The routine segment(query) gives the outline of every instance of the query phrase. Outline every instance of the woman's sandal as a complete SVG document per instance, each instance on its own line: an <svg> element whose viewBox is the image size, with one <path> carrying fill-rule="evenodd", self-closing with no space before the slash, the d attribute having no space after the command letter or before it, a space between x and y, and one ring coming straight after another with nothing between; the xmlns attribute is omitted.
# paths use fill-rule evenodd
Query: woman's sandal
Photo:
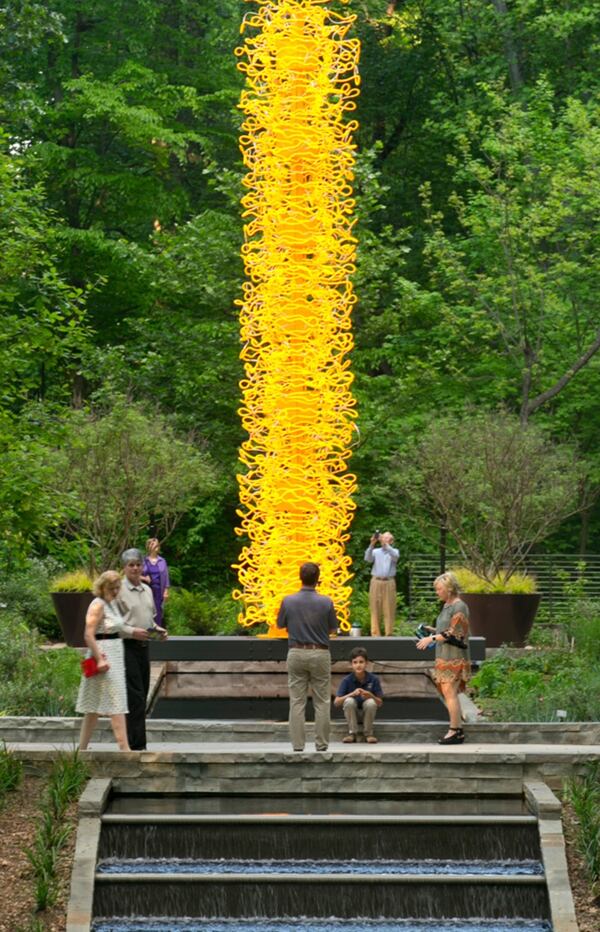
<svg viewBox="0 0 600 932"><path fill-rule="evenodd" d="M461 744L464 742L465 738L464 732L462 728L448 728L448 734L438 740L438 744L443 745Z"/></svg>
<svg viewBox="0 0 600 932"><path fill-rule="evenodd" d="M356 741L356 737L353 733L349 733L342 739L343 743L355 743Z"/></svg>

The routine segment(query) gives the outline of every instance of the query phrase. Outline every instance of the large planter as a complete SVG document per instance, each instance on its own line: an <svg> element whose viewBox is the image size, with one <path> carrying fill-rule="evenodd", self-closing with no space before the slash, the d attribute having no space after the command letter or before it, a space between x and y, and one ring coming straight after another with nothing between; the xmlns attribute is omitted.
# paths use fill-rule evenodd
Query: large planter
<svg viewBox="0 0 600 932"><path fill-rule="evenodd" d="M534 620L541 597L539 593L531 594L464 593L461 596L468 606L470 614L470 632L472 636L486 637L486 647L499 647L504 644L520 647L524 646Z"/></svg>
<svg viewBox="0 0 600 932"><path fill-rule="evenodd" d="M73 647L85 647L84 634L86 613L94 597L92 592L55 592L51 594L56 613L67 645Z"/></svg>

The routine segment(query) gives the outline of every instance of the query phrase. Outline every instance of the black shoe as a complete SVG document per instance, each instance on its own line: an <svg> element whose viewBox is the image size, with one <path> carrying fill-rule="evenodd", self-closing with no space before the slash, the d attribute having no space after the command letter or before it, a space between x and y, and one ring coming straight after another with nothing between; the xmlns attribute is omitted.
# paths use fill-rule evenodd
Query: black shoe
<svg viewBox="0 0 600 932"><path fill-rule="evenodd" d="M328 745L324 745L326 746L316 746L316 751L320 752L324 752L328 750Z"/></svg>
<svg viewBox="0 0 600 932"><path fill-rule="evenodd" d="M449 734L439 739L437 744L444 745L462 744L464 742L465 738L464 732L462 728L449 728Z"/></svg>

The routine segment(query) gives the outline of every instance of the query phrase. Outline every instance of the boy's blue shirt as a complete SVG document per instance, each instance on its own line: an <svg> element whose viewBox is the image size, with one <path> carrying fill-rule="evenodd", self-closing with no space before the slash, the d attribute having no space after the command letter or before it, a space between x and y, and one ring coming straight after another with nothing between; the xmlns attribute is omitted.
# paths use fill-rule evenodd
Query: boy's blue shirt
<svg viewBox="0 0 600 932"><path fill-rule="evenodd" d="M375 696L383 698L383 694L379 678L378 676L367 671L365 678L362 682L358 680L353 672L345 676L341 682L336 694L338 696L344 696L358 688L362 688L370 692ZM358 706L361 707L364 701L363 697L354 697Z"/></svg>

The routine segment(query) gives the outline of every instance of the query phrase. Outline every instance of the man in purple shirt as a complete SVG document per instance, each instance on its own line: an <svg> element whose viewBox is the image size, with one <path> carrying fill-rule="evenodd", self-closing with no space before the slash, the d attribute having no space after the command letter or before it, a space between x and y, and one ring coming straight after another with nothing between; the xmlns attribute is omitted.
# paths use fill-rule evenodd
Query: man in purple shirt
<svg viewBox="0 0 600 932"><path fill-rule="evenodd" d="M290 700L289 727L291 741L294 751L304 751L305 737L305 715L308 687L311 688L315 717L315 745L317 751L327 751L330 729L331 682L331 663L329 649L329 636L337 630L338 622L332 600L315 592L321 570L316 563L306 562L300 568L300 579L303 587L296 594L287 596L282 600L277 619L277 628L287 628L289 649L287 656L289 696Z"/></svg>

